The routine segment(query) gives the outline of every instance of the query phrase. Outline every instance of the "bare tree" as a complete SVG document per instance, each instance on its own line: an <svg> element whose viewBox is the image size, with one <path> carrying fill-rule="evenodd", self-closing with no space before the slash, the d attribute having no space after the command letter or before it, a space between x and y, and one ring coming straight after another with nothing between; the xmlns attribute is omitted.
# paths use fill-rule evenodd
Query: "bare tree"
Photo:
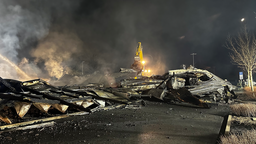
<svg viewBox="0 0 256 144"><path fill-rule="evenodd" d="M250 33L246 27L244 27L244 31L243 29L240 33L238 33L237 37L231 38L229 35L226 45L226 47L231 50L231 52L230 56L232 60L233 63L237 65L245 71L247 72L248 76L248 86L250 86L252 91L254 91L253 84L253 75L252 77L253 72L256 67L256 40L254 34Z"/></svg>

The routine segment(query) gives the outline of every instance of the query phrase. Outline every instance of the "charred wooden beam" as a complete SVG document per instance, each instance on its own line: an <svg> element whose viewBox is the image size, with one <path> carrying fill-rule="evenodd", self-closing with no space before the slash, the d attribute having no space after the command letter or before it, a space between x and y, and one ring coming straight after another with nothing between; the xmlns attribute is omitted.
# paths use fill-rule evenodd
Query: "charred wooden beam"
<svg viewBox="0 0 256 144"><path fill-rule="evenodd" d="M32 92L33 93L41 95L43 95L44 98L47 98L53 100L57 100L62 104L68 105L72 107L76 108L83 111L89 111L89 110L83 107L69 102L62 99L58 97L52 96L48 94L44 93L31 89L27 87L22 87L25 89Z"/></svg>

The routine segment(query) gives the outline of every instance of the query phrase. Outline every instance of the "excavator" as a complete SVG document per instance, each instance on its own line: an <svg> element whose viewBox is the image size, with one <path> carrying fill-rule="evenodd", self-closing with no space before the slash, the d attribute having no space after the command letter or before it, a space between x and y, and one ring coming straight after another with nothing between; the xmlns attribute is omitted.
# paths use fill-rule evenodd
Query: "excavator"
<svg viewBox="0 0 256 144"><path fill-rule="evenodd" d="M137 71L138 76L144 76L145 74L144 75L145 71L145 61L143 59L143 49L141 43L142 42L138 42L138 47L137 45L136 53L134 58L134 62L131 66L132 69L136 71Z"/></svg>
<svg viewBox="0 0 256 144"><path fill-rule="evenodd" d="M143 58L143 48L141 42L138 42L138 46L137 46L133 64L132 64L130 69L125 68L121 68L120 71L121 72L132 72L132 73L136 72L137 77L136 75L135 79L140 78L138 77L150 76L151 72L149 69L145 69L145 63L146 63L144 59Z"/></svg>

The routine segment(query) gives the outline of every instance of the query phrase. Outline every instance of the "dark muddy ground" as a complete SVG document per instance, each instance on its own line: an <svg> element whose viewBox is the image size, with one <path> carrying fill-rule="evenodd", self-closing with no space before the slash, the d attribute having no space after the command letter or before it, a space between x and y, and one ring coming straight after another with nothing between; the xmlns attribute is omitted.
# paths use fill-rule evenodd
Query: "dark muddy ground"
<svg viewBox="0 0 256 144"><path fill-rule="evenodd" d="M146 101L146 105L140 109L136 110L130 109L113 109L115 110L96 112L88 115L80 116L76 116L56 121L57 123L51 127L19 131L7 132L0 134L0 142L5 144L10 143L27 143L58 144L69 143L106 144L164 144L168 144L172 143L177 144L215 144L223 120L223 116L229 113L228 105L211 105L211 109L204 109L193 107L170 104L159 102L154 102Z"/></svg>

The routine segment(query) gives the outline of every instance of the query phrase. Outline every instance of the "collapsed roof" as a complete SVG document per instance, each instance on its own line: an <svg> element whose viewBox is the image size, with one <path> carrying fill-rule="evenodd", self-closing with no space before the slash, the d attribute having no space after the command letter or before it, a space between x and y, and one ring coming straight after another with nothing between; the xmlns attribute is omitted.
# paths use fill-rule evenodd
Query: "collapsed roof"
<svg viewBox="0 0 256 144"><path fill-rule="evenodd" d="M115 108L119 105L118 107L129 107L135 104L136 106L144 105L143 98L153 98L161 100L164 102L186 102L201 107L207 108L209 106L201 98L209 95L213 101L225 101L226 98L230 99L235 97L233 92L234 86L230 83L205 70L195 69L182 69L180 70L171 70L166 74L161 76L141 77L137 79L131 78L133 77L123 79L116 84L114 88L98 83L82 85L66 86L54 86L41 79L37 79L23 82L10 79L4 79L0 78L0 120L2 120L1 126L2 125L21 122L33 119L38 119L38 117L49 117L76 111L84 111L90 113L103 108L107 109L108 107ZM115 78L120 80L120 74ZM122 78L125 73L122 73ZM126 73L130 75L129 72Z"/></svg>

